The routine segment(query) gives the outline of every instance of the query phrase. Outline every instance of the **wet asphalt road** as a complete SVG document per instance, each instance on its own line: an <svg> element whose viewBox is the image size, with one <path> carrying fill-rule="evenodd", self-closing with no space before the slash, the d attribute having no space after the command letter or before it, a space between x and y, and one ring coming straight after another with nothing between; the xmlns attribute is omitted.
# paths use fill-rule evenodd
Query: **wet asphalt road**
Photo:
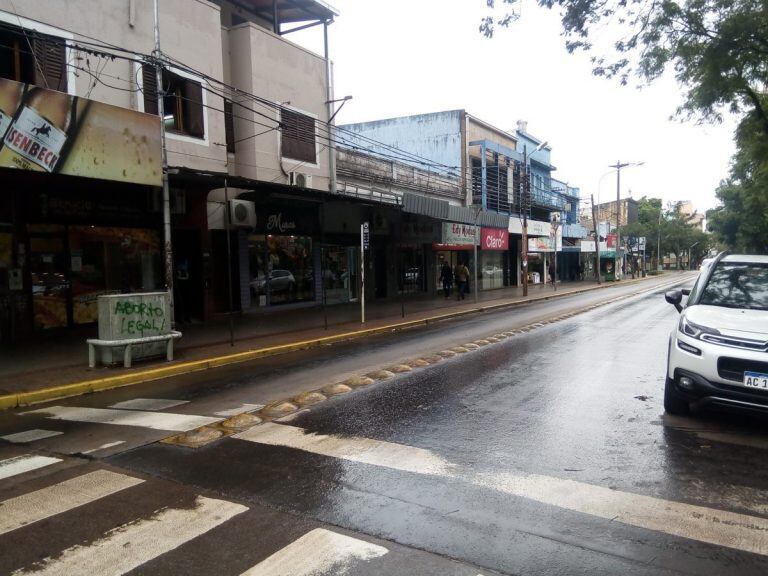
<svg viewBox="0 0 768 576"><path fill-rule="evenodd" d="M768 471L763 464L768 443L764 419L711 413L691 418L670 418L663 415L662 396L667 337L678 316L658 292L651 292L550 324L443 362L328 400L284 423L263 425L195 450L150 443L93 461L65 460L54 473L65 479L92 469L107 469L145 480L136 497L137 514L145 517L165 504L193 510L195 495L237 504L249 510L135 569L136 573L238 574L317 529L343 534L370 546L344 561L320 566L318 574L763 574L768 573ZM471 318L456 335L443 326L401 336L412 357L420 352L466 341L479 322ZM58 525L62 530L75 519L60 518L49 525L26 526L12 532L15 554L0 560L2 573L28 565L30 541L41 540ZM77 541L94 544L92 532L130 521L128 495L108 509L89 502L97 528L82 527ZM326 356L308 357L305 371L345 373L361 350L334 361ZM253 375L222 372L214 391L217 398L241 391ZM201 375L190 409L174 408L175 413L203 414L207 375ZM29 485L9 487L12 496L55 481L40 473ZM259 574L310 574L302 562ZM303 374L299 369L273 366L269 377ZM316 545L295 549L307 562L320 555ZM381 355L398 346L385 339L375 353ZM69 423L62 430L76 432L93 425ZM533 320L547 312L530 308L521 311Z"/></svg>

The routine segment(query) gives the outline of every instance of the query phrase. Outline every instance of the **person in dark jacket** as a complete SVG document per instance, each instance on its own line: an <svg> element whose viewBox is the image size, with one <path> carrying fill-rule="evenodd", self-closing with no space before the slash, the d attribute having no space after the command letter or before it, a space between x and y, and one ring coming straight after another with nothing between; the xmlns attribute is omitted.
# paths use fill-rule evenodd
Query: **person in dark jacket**
<svg viewBox="0 0 768 576"><path fill-rule="evenodd" d="M444 261L441 269L440 280L442 283L445 299L449 299L454 279L452 269L448 262Z"/></svg>

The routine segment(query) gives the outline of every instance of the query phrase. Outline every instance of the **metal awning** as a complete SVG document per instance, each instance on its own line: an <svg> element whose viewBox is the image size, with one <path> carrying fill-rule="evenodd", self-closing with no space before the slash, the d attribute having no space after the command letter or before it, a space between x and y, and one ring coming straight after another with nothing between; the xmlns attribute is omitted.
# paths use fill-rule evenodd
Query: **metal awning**
<svg viewBox="0 0 768 576"><path fill-rule="evenodd" d="M448 201L406 192L402 195L403 211L409 213L421 215L444 221L475 225L475 210L470 207L456 206L449 203ZM481 226L507 229L509 222L509 215L484 210L478 215L477 224Z"/></svg>
<svg viewBox="0 0 768 576"><path fill-rule="evenodd" d="M273 22L273 14L277 12L277 21L281 24L316 21L331 21L340 14L337 10L321 0L235 0L236 4Z"/></svg>

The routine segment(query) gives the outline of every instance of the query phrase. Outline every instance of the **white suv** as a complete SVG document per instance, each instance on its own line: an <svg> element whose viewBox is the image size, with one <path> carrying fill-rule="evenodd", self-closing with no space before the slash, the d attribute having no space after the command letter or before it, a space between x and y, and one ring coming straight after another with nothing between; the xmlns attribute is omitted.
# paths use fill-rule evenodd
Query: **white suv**
<svg viewBox="0 0 768 576"><path fill-rule="evenodd" d="M666 293L665 298L681 312L679 323L670 336L664 400L665 410L671 414L683 414L694 408L710 405L718 405L768 411L768 255L731 255L722 252L701 273L691 290L675 290ZM687 293L688 299L684 307L680 304Z"/></svg>

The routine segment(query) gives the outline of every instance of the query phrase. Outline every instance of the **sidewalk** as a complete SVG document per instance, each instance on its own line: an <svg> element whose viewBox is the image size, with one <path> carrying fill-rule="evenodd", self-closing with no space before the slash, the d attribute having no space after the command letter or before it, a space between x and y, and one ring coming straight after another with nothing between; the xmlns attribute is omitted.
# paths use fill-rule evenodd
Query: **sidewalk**
<svg viewBox="0 0 768 576"><path fill-rule="evenodd" d="M592 280L558 284L556 292L551 285L530 285L528 298L522 297L522 286L479 293L477 305L471 293L465 301L431 297L406 297L400 300L366 304L366 324L360 324L360 304L354 303L312 308L275 309L234 316L234 346L229 345L229 319L224 315L206 323L178 326L184 335L175 350L175 362L155 361L137 362L132 369L99 367L94 369L87 368L87 347L84 340L96 331L71 334L66 338L25 344L0 352L0 395L24 393L67 384L141 373L175 365L183 365L224 356L301 343L304 347L373 334L378 330L387 331L421 325L428 319L439 320L441 316L455 317L489 308L598 289L596 282ZM653 283L670 279L670 274L633 281ZM616 283L602 283L603 288L627 285L632 279Z"/></svg>

